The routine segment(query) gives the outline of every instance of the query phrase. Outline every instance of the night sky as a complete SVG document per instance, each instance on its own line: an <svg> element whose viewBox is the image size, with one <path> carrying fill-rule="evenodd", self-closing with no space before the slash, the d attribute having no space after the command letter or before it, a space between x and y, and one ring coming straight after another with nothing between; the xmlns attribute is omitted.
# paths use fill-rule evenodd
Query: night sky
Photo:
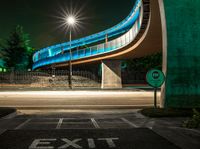
<svg viewBox="0 0 200 149"><path fill-rule="evenodd" d="M30 34L31 44L32 46L37 49L57 43L68 41L67 31L62 28L58 28L62 20L58 17L62 17L64 11L73 9L80 12L81 26L78 30L73 30L73 39L86 36L106 29L115 25L124 19L128 15L132 8L134 4L135 0L0 0L0 39L4 39L7 38L11 30L17 25L22 25L26 33Z"/></svg>

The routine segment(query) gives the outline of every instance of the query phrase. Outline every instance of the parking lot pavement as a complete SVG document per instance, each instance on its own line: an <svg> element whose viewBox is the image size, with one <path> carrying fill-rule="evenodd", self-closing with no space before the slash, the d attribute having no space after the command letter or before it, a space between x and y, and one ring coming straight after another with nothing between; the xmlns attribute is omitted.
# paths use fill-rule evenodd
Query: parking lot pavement
<svg viewBox="0 0 200 149"><path fill-rule="evenodd" d="M5 122L1 122L0 124L1 128L5 129L24 130L30 129L39 130L59 129L109 129L107 128L112 129L119 128L117 129L130 128L136 128L140 127L138 126L132 122L123 117L121 118L25 118L27 119L19 118L15 118L11 120Z"/></svg>
<svg viewBox="0 0 200 149"><path fill-rule="evenodd" d="M0 143L2 149L28 149L26 148L33 149L51 149L55 148L62 149L66 148L75 149L82 149L80 148L89 149L95 149L93 148L102 149L160 149L179 149L177 146L171 143L162 137L158 135L149 129L143 128L136 129L97 129L99 130L93 129L79 129L57 130L52 131L50 130L40 130L36 131L32 130L11 130L7 131L4 135L0 137L1 142Z"/></svg>
<svg viewBox="0 0 200 149"><path fill-rule="evenodd" d="M200 144L199 145L200 134L198 130L197 131L182 128L181 125L186 118L168 118L158 119L143 117L136 109L132 110L125 109L127 110L108 110L110 111L102 110L77 111L55 112L40 112L25 114L20 114L11 119L0 119L0 143L1 149L7 148L11 149L35 148L42 146L57 147L63 145L67 139L71 141L71 144L74 141L81 145L75 147L71 146L71 148L81 147L85 148L122 148L127 147L125 149L139 148L141 149L145 148L152 149L150 148L159 149L164 146L159 143L164 143L167 149L172 149L176 148L187 149L190 145L190 149L198 149ZM99 139L104 138L104 141L108 143L106 147L105 144L99 144ZM118 144L114 147L112 145L117 140L111 138L118 138ZM110 147L108 141L112 144ZM152 144L157 144L154 146L150 145ZM66 140L63 142L63 137ZM130 144L130 147L125 145ZM6 141L9 137L10 139Z"/></svg>
<svg viewBox="0 0 200 149"><path fill-rule="evenodd" d="M6 131L6 129L0 129L0 135Z"/></svg>

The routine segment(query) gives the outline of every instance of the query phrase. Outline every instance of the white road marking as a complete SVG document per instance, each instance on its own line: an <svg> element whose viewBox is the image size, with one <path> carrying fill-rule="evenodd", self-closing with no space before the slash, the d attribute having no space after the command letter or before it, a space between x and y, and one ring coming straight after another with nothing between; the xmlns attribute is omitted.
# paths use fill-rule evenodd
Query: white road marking
<svg viewBox="0 0 200 149"><path fill-rule="evenodd" d="M96 148L96 146L94 140L95 139L89 138L88 139L88 144L89 148Z"/></svg>
<svg viewBox="0 0 200 149"><path fill-rule="evenodd" d="M56 139L35 139L31 145L30 144L29 149L54 149L54 147L52 146L46 146L49 145L50 145L51 142L56 141ZM46 145L44 147L41 147L41 145Z"/></svg>
<svg viewBox="0 0 200 149"><path fill-rule="evenodd" d="M61 126L63 121L63 118L60 118L56 127L56 129L60 129Z"/></svg>
<svg viewBox="0 0 200 149"><path fill-rule="evenodd" d="M140 127L135 124L124 118L122 118L120 119L131 126L132 127L137 128Z"/></svg>
<svg viewBox="0 0 200 149"><path fill-rule="evenodd" d="M92 122L95 128L100 128L100 127L94 118L91 118L91 122Z"/></svg>
<svg viewBox="0 0 200 149"><path fill-rule="evenodd" d="M1 118L3 119L11 119L17 116L17 112L12 112L14 113L9 114L4 117Z"/></svg>
<svg viewBox="0 0 200 149"><path fill-rule="evenodd" d="M7 129L0 129L0 135L3 134L6 130Z"/></svg>
<svg viewBox="0 0 200 149"><path fill-rule="evenodd" d="M105 144L106 143L109 148L116 148L117 146L116 141L119 141L119 138L86 138L74 138L73 140L66 138L57 139L55 138L45 138L41 139L35 139L29 147L29 149L56 149L54 148L61 149L73 148L76 149L83 149L84 147L88 148L85 145L88 143L88 147L91 149L95 149L97 147L96 145L100 145L99 143L103 144ZM56 145L62 141L63 143L59 144L62 146L57 147L53 146L53 142L55 146ZM83 144L83 141L87 141L86 144ZM99 142L97 144L94 142ZM79 145L81 144L84 145L84 146ZM64 143L66 144L63 144Z"/></svg>
<svg viewBox="0 0 200 149"><path fill-rule="evenodd" d="M16 127L15 130L20 129L29 122L31 121L31 119L27 119L27 120Z"/></svg>
<svg viewBox="0 0 200 149"><path fill-rule="evenodd" d="M145 116L140 113L138 113L134 115L137 116L135 117L142 119L147 118Z"/></svg>
<svg viewBox="0 0 200 149"><path fill-rule="evenodd" d="M155 121L149 121L151 122L147 122L146 127L150 129L153 129L153 127L155 123Z"/></svg>
<svg viewBox="0 0 200 149"><path fill-rule="evenodd" d="M67 143L62 146L58 147L58 149L65 149L71 146L72 147L78 149L79 149L83 148L76 143L79 142L83 139L80 138L72 140L66 139L68 138L62 138L64 139L60 139L65 142L65 143Z"/></svg>

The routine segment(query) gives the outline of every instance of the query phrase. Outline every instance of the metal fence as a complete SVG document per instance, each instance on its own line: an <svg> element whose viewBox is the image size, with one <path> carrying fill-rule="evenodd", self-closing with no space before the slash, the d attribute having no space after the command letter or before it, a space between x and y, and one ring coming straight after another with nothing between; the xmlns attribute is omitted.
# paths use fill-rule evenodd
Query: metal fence
<svg viewBox="0 0 200 149"><path fill-rule="evenodd" d="M0 73L0 85L3 86L12 85L14 86L18 85L22 85L30 87L69 87L69 71L65 70L52 70L48 71L33 71L29 72L25 71L15 71ZM90 72L86 71L73 71L72 81L73 85L73 87L99 87L100 85L100 77Z"/></svg>
<svg viewBox="0 0 200 149"><path fill-rule="evenodd" d="M69 86L69 71L67 70L51 70L47 71L29 71L31 72L23 71L16 71L6 72L0 73L0 85L1 87L6 86L15 86L36 87L51 87L49 88L56 87L64 87L68 88ZM101 76L99 76L91 72L87 71L73 71L72 82L73 87L76 88L82 88L86 87L93 88L100 88L101 80ZM126 72L122 72L122 82L124 86L129 86L139 84L146 84L146 71L124 71Z"/></svg>
<svg viewBox="0 0 200 149"><path fill-rule="evenodd" d="M127 72L122 72L122 83L125 85L140 84L147 84L146 79L146 75L147 71L125 71Z"/></svg>

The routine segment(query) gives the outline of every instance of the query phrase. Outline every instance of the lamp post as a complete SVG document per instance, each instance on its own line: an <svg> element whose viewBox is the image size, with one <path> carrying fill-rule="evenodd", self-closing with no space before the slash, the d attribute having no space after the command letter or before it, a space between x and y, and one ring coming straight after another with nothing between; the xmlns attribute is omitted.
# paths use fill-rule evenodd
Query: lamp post
<svg viewBox="0 0 200 149"><path fill-rule="evenodd" d="M69 49L70 54L69 67L69 86L71 90L72 88L72 61L71 63L72 59L72 51L71 47L72 35L72 27L76 24L76 20L75 17L71 16L69 16L68 18L67 16L66 22L69 27L69 31L70 29L69 33L70 47L70 51Z"/></svg>

